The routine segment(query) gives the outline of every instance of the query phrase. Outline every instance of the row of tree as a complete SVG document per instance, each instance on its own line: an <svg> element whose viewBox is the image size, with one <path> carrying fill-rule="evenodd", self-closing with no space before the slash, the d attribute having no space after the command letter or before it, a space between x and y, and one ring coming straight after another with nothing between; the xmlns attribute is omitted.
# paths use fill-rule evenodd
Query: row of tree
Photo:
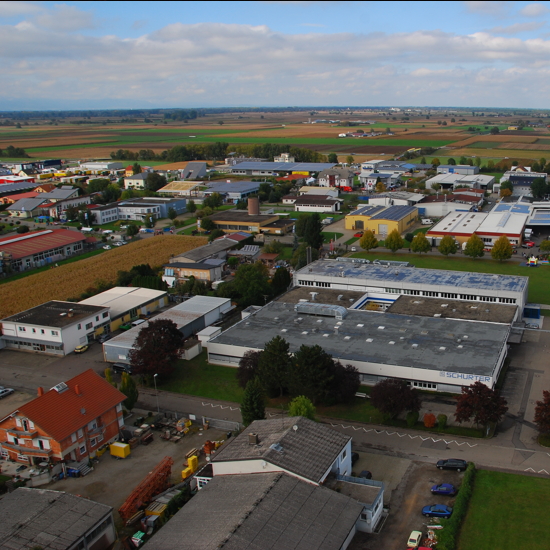
<svg viewBox="0 0 550 550"><path fill-rule="evenodd" d="M259 384L264 391L271 397L287 395L294 396L304 395L315 404L332 405L346 402L353 398L360 385L359 373L356 368L350 365L343 365L317 345L313 346L302 345L297 352L291 354L289 345L284 338L277 336L264 345L263 351L247 351L239 363L237 378L240 386L245 388L251 383Z"/></svg>
<svg viewBox="0 0 550 550"><path fill-rule="evenodd" d="M15 147L11 145L4 150L0 149L0 156L11 158L30 158L23 148Z"/></svg>

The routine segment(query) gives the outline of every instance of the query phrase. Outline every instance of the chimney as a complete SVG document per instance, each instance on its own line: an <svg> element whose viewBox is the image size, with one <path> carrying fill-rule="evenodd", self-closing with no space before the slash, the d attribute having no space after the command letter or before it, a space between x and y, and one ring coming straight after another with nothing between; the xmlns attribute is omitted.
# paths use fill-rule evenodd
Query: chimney
<svg viewBox="0 0 550 550"><path fill-rule="evenodd" d="M44 394L44 392L43 387L38 387L38 397L43 396Z"/></svg>
<svg viewBox="0 0 550 550"><path fill-rule="evenodd" d="M249 433L248 437L249 441L249 445L255 445L259 444L259 439L257 434L253 433Z"/></svg>
<svg viewBox="0 0 550 550"><path fill-rule="evenodd" d="M249 197L248 200L248 214L251 215L259 215L260 213L259 202L259 198L257 197Z"/></svg>
<svg viewBox="0 0 550 550"><path fill-rule="evenodd" d="M73 312L71 309L67 314L68 317L73 317Z"/></svg>
<svg viewBox="0 0 550 550"><path fill-rule="evenodd" d="M81 392L78 384L76 384L75 387L75 392L79 397L81 394Z"/></svg>

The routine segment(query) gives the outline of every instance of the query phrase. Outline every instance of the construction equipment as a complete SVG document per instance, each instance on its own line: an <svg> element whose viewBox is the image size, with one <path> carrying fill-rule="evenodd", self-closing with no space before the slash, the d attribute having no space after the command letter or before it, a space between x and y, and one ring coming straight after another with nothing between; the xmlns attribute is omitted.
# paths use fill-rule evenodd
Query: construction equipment
<svg viewBox="0 0 550 550"><path fill-rule="evenodd" d="M171 471L171 466L175 463L171 457L166 456L131 493L128 498L119 510L119 514L125 523L137 512L139 508L151 501L153 497L167 489L170 485Z"/></svg>

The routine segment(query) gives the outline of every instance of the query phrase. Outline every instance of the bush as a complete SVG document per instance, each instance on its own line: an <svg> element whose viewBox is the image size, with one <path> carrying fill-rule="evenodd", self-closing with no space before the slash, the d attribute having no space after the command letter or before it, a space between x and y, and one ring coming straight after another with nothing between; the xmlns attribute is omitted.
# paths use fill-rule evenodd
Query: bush
<svg viewBox="0 0 550 550"><path fill-rule="evenodd" d="M19 227L18 227L16 231L20 234L29 232L29 230L28 226L24 225Z"/></svg>
<svg viewBox="0 0 550 550"><path fill-rule="evenodd" d="M476 471L475 463L469 463L463 478L453 509L453 514L450 519L440 521L444 529L438 532L438 550L455 550L461 526L467 514L469 504L472 494Z"/></svg>
<svg viewBox="0 0 550 550"><path fill-rule="evenodd" d="M16 225L20 225L21 223L18 219L15 223Z"/></svg>
<svg viewBox="0 0 550 550"><path fill-rule="evenodd" d="M410 243L411 243L414 237L414 234L412 233L407 233L405 237L405 241L406 240Z"/></svg>
<svg viewBox="0 0 550 550"><path fill-rule="evenodd" d="M407 412L406 422L407 420L407 425L409 428L413 428L416 424L418 420L420 414L416 411L412 411L408 413Z"/></svg>
<svg viewBox="0 0 550 550"><path fill-rule="evenodd" d="M433 413L429 413L424 416L424 425L428 428L432 428L434 427L436 422L436 418L434 414Z"/></svg>
<svg viewBox="0 0 550 550"><path fill-rule="evenodd" d="M442 430L446 428L447 422L447 415L443 414L441 414L437 416L439 430Z"/></svg>

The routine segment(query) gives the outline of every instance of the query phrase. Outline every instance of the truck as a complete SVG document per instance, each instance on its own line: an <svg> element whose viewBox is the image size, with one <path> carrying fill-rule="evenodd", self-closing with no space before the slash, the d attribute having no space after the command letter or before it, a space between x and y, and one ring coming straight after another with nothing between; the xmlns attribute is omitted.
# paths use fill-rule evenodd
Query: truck
<svg viewBox="0 0 550 550"><path fill-rule="evenodd" d="M328 218L324 218L321 223L324 225L329 225L333 223L334 219L333 217L326 217Z"/></svg>

